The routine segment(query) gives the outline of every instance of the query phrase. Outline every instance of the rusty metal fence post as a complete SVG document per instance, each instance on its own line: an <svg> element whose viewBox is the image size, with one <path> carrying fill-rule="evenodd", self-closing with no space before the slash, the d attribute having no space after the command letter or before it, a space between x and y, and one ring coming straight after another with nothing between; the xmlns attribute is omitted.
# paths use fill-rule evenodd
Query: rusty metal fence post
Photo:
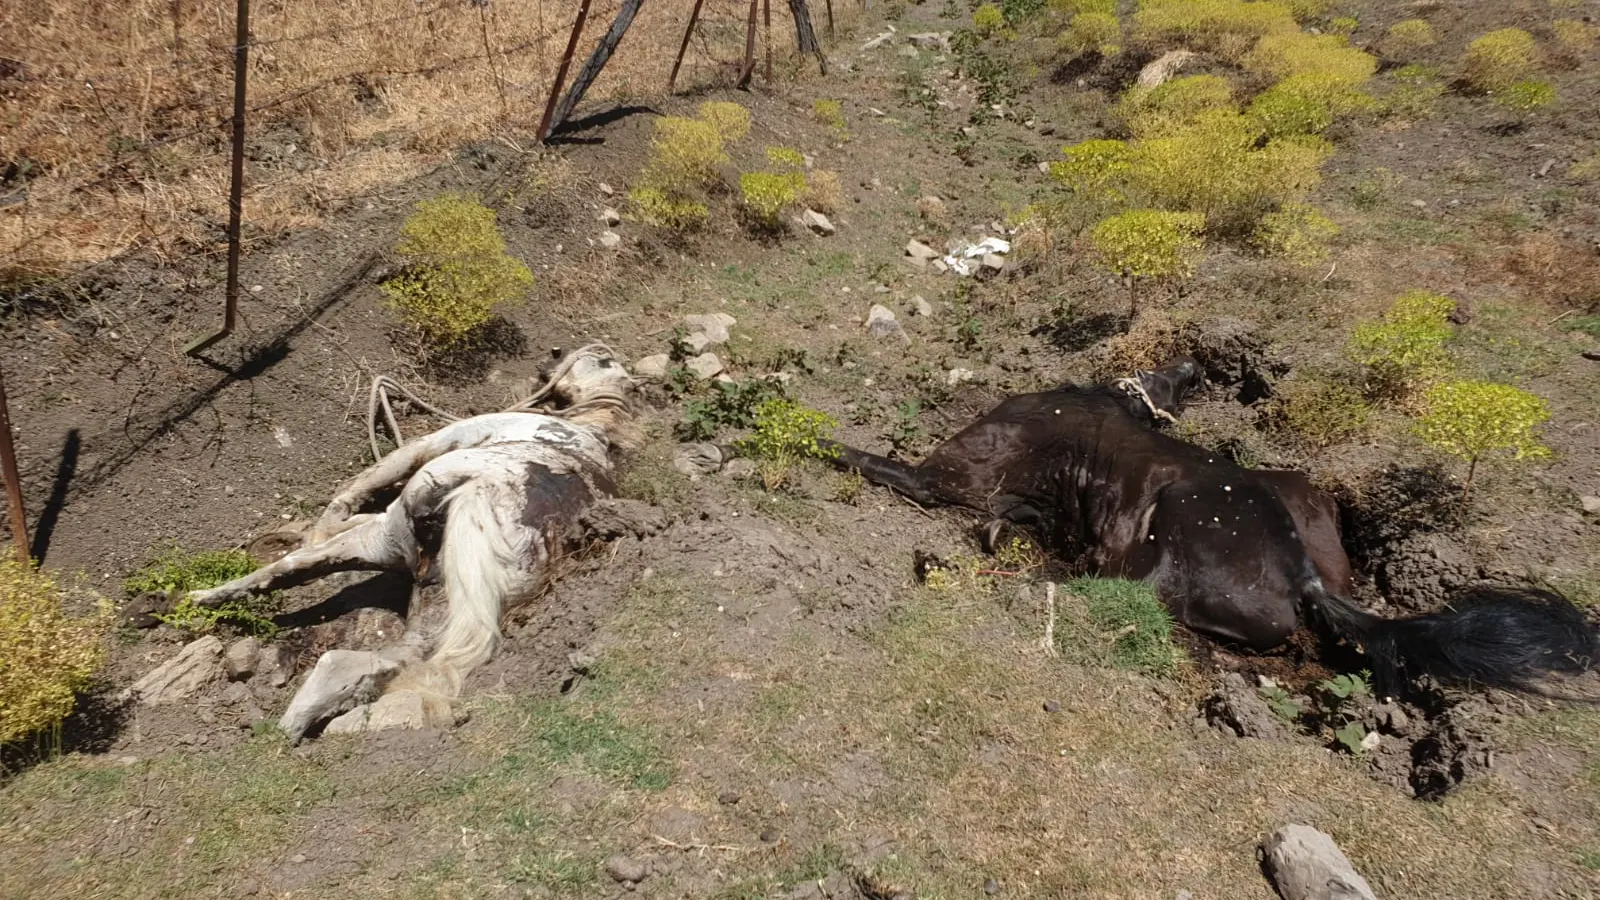
<svg viewBox="0 0 1600 900"><path fill-rule="evenodd" d="M538 128L537 139L541 143L548 138L554 113L561 96L561 91L591 5L589 0L582 0L566 47L552 84L547 104Z"/></svg>
<svg viewBox="0 0 1600 900"><path fill-rule="evenodd" d="M186 354L194 356L231 334L235 327L240 290L239 273L242 233L242 204L246 94L249 35L249 0L237 0L233 114L232 123L232 149L229 206L227 277L223 326L216 333L196 339L184 348Z"/></svg>
<svg viewBox="0 0 1600 900"><path fill-rule="evenodd" d="M30 557L19 471L16 460L6 398L3 371L0 371L0 476L4 479L8 501L10 523L17 559L26 563Z"/></svg>

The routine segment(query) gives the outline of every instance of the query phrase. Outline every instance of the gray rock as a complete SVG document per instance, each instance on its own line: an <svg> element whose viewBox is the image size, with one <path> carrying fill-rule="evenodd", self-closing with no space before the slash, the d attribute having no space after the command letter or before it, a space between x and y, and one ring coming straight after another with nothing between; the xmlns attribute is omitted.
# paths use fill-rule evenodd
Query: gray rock
<svg viewBox="0 0 1600 900"><path fill-rule="evenodd" d="M255 637L246 637L238 640L229 646L223 658L223 668L230 681L246 681L256 673L261 652L260 642Z"/></svg>
<svg viewBox="0 0 1600 900"><path fill-rule="evenodd" d="M821 236L831 236L836 232L836 228L826 215L820 212L808 209L801 217L802 224L815 233Z"/></svg>
<svg viewBox="0 0 1600 900"><path fill-rule="evenodd" d="M980 274L997 274L1003 270L1005 266L1005 260L1003 256L995 253L985 253L981 259Z"/></svg>
<svg viewBox="0 0 1600 900"><path fill-rule="evenodd" d="M430 716L423 696L415 691L403 690L383 695L371 704L362 704L330 721L324 729L325 733L355 733L394 729L421 729L449 724L449 721L438 721Z"/></svg>
<svg viewBox="0 0 1600 900"><path fill-rule="evenodd" d="M701 353L708 347L715 343L711 337L702 332L691 332L685 336L682 340L683 345L689 348L689 350L695 353Z"/></svg>
<svg viewBox="0 0 1600 900"><path fill-rule="evenodd" d="M1179 71L1192 60L1198 58L1197 54L1188 50L1172 50L1143 67L1136 78L1136 83L1140 88L1151 89L1159 86Z"/></svg>
<svg viewBox="0 0 1600 900"><path fill-rule="evenodd" d="M901 340L909 343L909 337L891 310L879 304L874 304L870 309L865 323L869 333L877 337L890 338L897 337Z"/></svg>
<svg viewBox="0 0 1600 900"><path fill-rule="evenodd" d="M722 473L729 478L741 480L751 478L756 474L758 467L754 460L743 458L737 458L727 462L722 469Z"/></svg>
<svg viewBox="0 0 1600 900"><path fill-rule="evenodd" d="M861 49L862 52L872 51L892 41L895 35L891 32L886 31L878 34L862 44Z"/></svg>
<svg viewBox="0 0 1600 900"><path fill-rule="evenodd" d="M699 378L708 380L723 372L724 365L715 353L703 353L686 361L685 366L692 374Z"/></svg>
<svg viewBox="0 0 1600 900"><path fill-rule="evenodd" d="M912 240L906 245L905 254L914 260L930 261L941 256L934 248L918 240Z"/></svg>
<svg viewBox="0 0 1600 900"><path fill-rule="evenodd" d="M671 364L670 357L666 354L656 354L639 359L634 363L633 373L636 377L647 378L666 378Z"/></svg>
<svg viewBox="0 0 1600 900"><path fill-rule="evenodd" d="M606 230L601 233L599 240L600 245L606 249L617 249L621 246L622 240L621 236L614 231Z"/></svg>
<svg viewBox="0 0 1600 900"><path fill-rule="evenodd" d="M615 192L613 187L607 183L601 182L598 186L601 193L606 196L612 196Z"/></svg>
<svg viewBox="0 0 1600 900"><path fill-rule="evenodd" d="M650 875L650 866L647 860L638 860L623 854L613 854L604 861L603 867L607 875L619 883L630 884L641 882Z"/></svg>
<svg viewBox="0 0 1600 900"><path fill-rule="evenodd" d="M611 228L619 226L622 220L620 213L613 208L607 207L600 213L600 220L606 225Z"/></svg>
<svg viewBox="0 0 1600 900"><path fill-rule="evenodd" d="M926 299L919 295L914 295L909 302L915 315L927 317L933 316L935 312L934 307Z"/></svg>
<svg viewBox="0 0 1600 900"><path fill-rule="evenodd" d="M913 46L923 49L934 50L948 50L948 43L952 34L948 32L929 32L907 35L906 41Z"/></svg>
<svg viewBox="0 0 1600 900"><path fill-rule="evenodd" d="M673 467L679 473L691 478L716 472L723 467L724 459L723 451L716 445L709 443L682 444L674 454Z"/></svg>
<svg viewBox="0 0 1600 900"><path fill-rule="evenodd" d="M361 704L347 712L332 719L324 726L323 734L352 734L366 731L371 704Z"/></svg>
<svg viewBox="0 0 1600 900"><path fill-rule="evenodd" d="M971 380L975 377L975 373L971 369L959 368L951 368L947 373L946 378L946 385L952 387Z"/></svg>
<svg viewBox="0 0 1600 900"><path fill-rule="evenodd" d="M1270 875L1283 900L1377 900L1373 890L1328 835L1306 825L1287 825L1270 835L1263 844Z"/></svg>
<svg viewBox="0 0 1600 900"><path fill-rule="evenodd" d="M166 705L186 700L214 681L221 679L224 675L221 660L224 648L220 639L213 635L208 635L186 645L177 655L136 682L124 695L147 705Z"/></svg>
<svg viewBox="0 0 1600 900"><path fill-rule="evenodd" d="M727 342L730 337L730 330L733 325L737 324L737 320L728 313L718 313L686 316L684 320L684 326L692 332L699 332L705 335L712 344L719 344Z"/></svg>
<svg viewBox="0 0 1600 900"><path fill-rule="evenodd" d="M1600 496L1584 496L1579 499L1583 510L1587 513L1600 515Z"/></svg>

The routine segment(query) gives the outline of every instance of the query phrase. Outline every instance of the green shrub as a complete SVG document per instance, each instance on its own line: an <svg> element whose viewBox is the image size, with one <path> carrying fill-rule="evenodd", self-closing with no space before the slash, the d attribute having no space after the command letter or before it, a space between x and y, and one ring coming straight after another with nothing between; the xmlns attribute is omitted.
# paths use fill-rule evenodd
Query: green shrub
<svg viewBox="0 0 1600 900"><path fill-rule="evenodd" d="M1172 643L1173 621L1170 613L1149 585L1136 580L1087 578L1077 578L1063 586L1069 596L1082 598L1086 603L1087 621L1091 634L1074 636L1068 628L1058 634L1058 641L1069 640L1090 645L1094 656L1115 666L1155 675L1172 673L1184 660L1183 652ZM1074 648L1069 646L1062 648L1070 653Z"/></svg>
<svg viewBox="0 0 1600 900"><path fill-rule="evenodd" d="M685 441L708 441L714 439L721 428L746 428L754 424L757 409L768 400L784 398L784 387L776 380L760 378L740 381L713 382L708 396L694 398L687 401L684 408L684 419L676 428L678 439Z"/></svg>
<svg viewBox="0 0 1600 900"><path fill-rule="evenodd" d="M1130 315L1137 317L1137 285L1141 279L1162 279L1186 277L1191 274L1203 248L1200 232L1205 228L1205 217L1199 214L1144 209L1129 211L1106 218L1093 228L1090 238L1097 263L1107 271L1130 279Z"/></svg>
<svg viewBox="0 0 1600 900"><path fill-rule="evenodd" d="M638 219L652 225L678 231L689 231L703 227L709 219L709 208L704 202L680 195L671 194L659 187L641 186L630 190L628 197L633 207L633 213Z"/></svg>
<svg viewBox="0 0 1600 900"><path fill-rule="evenodd" d="M821 446L820 441L829 436L839 423L834 417L785 398L772 398L762 402L754 411L754 433L738 442L741 451L758 460L764 486L771 491L787 483L794 467L805 459L825 459L837 454L836 448Z"/></svg>
<svg viewBox="0 0 1600 900"><path fill-rule="evenodd" d="M1280 78L1298 75L1318 75L1343 81L1352 86L1361 84L1376 71L1377 60L1364 52L1350 46L1344 37L1337 35L1314 35L1296 30L1269 34L1262 37L1242 62L1247 70Z"/></svg>
<svg viewBox="0 0 1600 900"><path fill-rule="evenodd" d="M1393 59L1406 59L1435 44L1437 39L1433 28L1430 23L1422 19L1415 18L1400 21L1389 28L1380 42L1379 47L1383 54Z"/></svg>
<svg viewBox="0 0 1600 900"><path fill-rule="evenodd" d="M495 213L475 198L458 195L446 195L417 203L414 213L405 221L396 251L407 266L403 274L381 285L388 301L429 344L439 348L453 346L489 321L495 308L521 301L534 282L528 266L507 254L505 242L496 226Z"/></svg>
<svg viewBox="0 0 1600 900"><path fill-rule="evenodd" d="M1317 379L1289 380L1282 388L1274 410L1279 424L1290 433L1317 447L1327 447L1351 440L1364 432L1372 411L1359 390L1341 382Z"/></svg>
<svg viewBox="0 0 1600 900"><path fill-rule="evenodd" d="M1503 90L1527 78L1534 72L1537 61L1537 48L1533 37L1522 29L1506 28L1485 34L1470 43L1463 58L1463 77L1473 87L1481 91L1490 92Z"/></svg>
<svg viewBox="0 0 1600 900"><path fill-rule="evenodd" d="M740 186L745 208L754 223L762 228L770 230L780 227L782 213L795 204L805 187L805 177L799 172L755 172L741 174Z"/></svg>
<svg viewBox="0 0 1600 900"><path fill-rule="evenodd" d="M1369 390L1376 396L1391 398L1405 397L1448 370L1449 358L1445 345L1454 332L1448 318L1454 308L1454 302L1448 297L1423 291L1411 291L1399 297L1380 320L1357 324L1348 348L1350 357L1366 369Z"/></svg>
<svg viewBox="0 0 1600 900"><path fill-rule="evenodd" d="M74 708L77 694L88 686L105 655L105 639L113 620L113 609L103 600L95 602L93 611L81 616L69 616L63 609L65 593L49 575L9 554L0 558L0 746L56 730Z"/></svg>
<svg viewBox="0 0 1600 900"><path fill-rule="evenodd" d="M1426 396L1426 412L1416 421L1416 433L1430 446L1463 460L1469 464L1463 499L1469 498L1478 462L1492 454L1509 454L1513 461L1547 458L1551 451L1539 441L1539 428L1551 416L1546 402L1537 396L1508 385L1476 381L1453 381L1436 385Z"/></svg>
<svg viewBox="0 0 1600 900"><path fill-rule="evenodd" d="M1304 21L1318 17L1326 13L1333 6L1333 0L1284 0L1284 4L1296 19Z"/></svg>
<svg viewBox="0 0 1600 900"><path fill-rule="evenodd" d="M804 156L800 151L792 148L779 146L770 146L765 148L764 153L769 162L785 170L798 170L803 168L805 163Z"/></svg>
<svg viewBox="0 0 1600 900"><path fill-rule="evenodd" d="M1115 16L1117 11L1117 0L1049 0L1048 7L1053 12L1068 17L1084 13L1098 13Z"/></svg>
<svg viewBox="0 0 1600 900"><path fill-rule="evenodd" d="M1550 83L1540 80L1526 80L1515 83L1495 94L1493 98L1497 105L1517 113L1527 113L1547 106L1555 100L1555 88Z"/></svg>
<svg viewBox="0 0 1600 900"><path fill-rule="evenodd" d="M1075 55L1083 55L1093 52L1105 57L1115 56L1121 52L1122 31L1120 22L1114 14L1091 11L1075 14L1068 28L1058 38L1058 45L1063 51Z"/></svg>
<svg viewBox="0 0 1600 900"><path fill-rule="evenodd" d="M1246 115L1258 123L1269 137L1318 134L1333 124L1337 117L1370 107L1373 101L1342 77L1323 74L1298 74L1286 77L1256 96L1246 110Z"/></svg>
<svg viewBox="0 0 1600 900"><path fill-rule="evenodd" d="M751 114L746 108L737 103L726 101L706 101L697 107L696 118L711 125L716 131L724 144L738 143L747 135L751 127Z"/></svg>
<svg viewBox="0 0 1600 900"><path fill-rule="evenodd" d="M1359 28L1359 21L1356 17L1344 16L1331 19L1328 26L1328 32L1347 38Z"/></svg>
<svg viewBox="0 0 1600 900"><path fill-rule="evenodd" d="M163 549L148 563L124 580L124 589L131 595L152 592L178 594L213 588L250 574L258 567L254 560L243 550L187 552L176 546L170 546Z"/></svg>
<svg viewBox="0 0 1600 900"><path fill-rule="evenodd" d="M986 1L974 11L972 18L974 28L981 36L990 36L1002 32L1006 24L1004 13L998 5Z"/></svg>
<svg viewBox="0 0 1600 900"><path fill-rule="evenodd" d="M169 613L153 615L156 620L192 635L203 635L215 631L219 625L226 623L256 636L269 637L276 635L279 629L269 615L276 610L275 598L262 598L250 603L233 601L212 606L201 606L186 597L179 601Z"/></svg>
<svg viewBox="0 0 1600 900"><path fill-rule="evenodd" d="M1154 88L1132 87L1124 93L1117 107L1117 116L1130 134L1137 138L1158 137L1192 125L1205 113L1216 110L1230 111L1235 109L1231 84L1224 78L1214 75L1196 75L1169 80Z"/></svg>
<svg viewBox="0 0 1600 900"><path fill-rule="evenodd" d="M1266 254L1284 259L1298 265L1309 266L1323 262L1329 254L1328 242L1340 232L1337 225L1309 204L1294 202L1263 216L1254 233L1254 242Z"/></svg>
<svg viewBox="0 0 1600 900"><path fill-rule="evenodd" d="M1241 0L1143 0L1133 18L1134 32L1142 43L1157 45L1180 44L1199 50L1217 52L1233 58L1248 49L1254 39L1272 33L1298 30L1298 25L1288 6L1270 2L1245 2Z"/></svg>
<svg viewBox="0 0 1600 900"><path fill-rule="evenodd" d="M813 102L813 114L818 121L832 130L839 141L847 140L849 136L849 129L843 110L841 101L828 99L819 99Z"/></svg>
<svg viewBox="0 0 1600 900"><path fill-rule="evenodd" d="M1120 203L1125 199L1126 184L1131 168L1131 147L1123 141L1095 139L1063 147L1064 160L1050 164L1050 174L1053 179L1075 195L1092 203Z"/></svg>

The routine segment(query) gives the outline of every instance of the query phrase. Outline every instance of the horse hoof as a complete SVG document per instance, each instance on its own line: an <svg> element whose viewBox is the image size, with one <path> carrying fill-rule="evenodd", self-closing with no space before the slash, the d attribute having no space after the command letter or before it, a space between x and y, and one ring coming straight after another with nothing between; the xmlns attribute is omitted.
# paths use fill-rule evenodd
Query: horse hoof
<svg viewBox="0 0 1600 900"><path fill-rule="evenodd" d="M245 551L253 561L262 566L276 562L289 553L303 546L306 534L302 531L282 530L261 535L247 545Z"/></svg>

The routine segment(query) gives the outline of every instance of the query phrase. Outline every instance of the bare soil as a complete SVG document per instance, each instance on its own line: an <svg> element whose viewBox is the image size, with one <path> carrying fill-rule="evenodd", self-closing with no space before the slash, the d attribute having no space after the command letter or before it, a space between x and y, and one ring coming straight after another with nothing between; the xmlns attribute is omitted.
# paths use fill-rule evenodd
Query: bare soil
<svg viewBox="0 0 1600 900"><path fill-rule="evenodd" d="M1107 133L1109 103L1139 68L1135 57L1075 69L1042 64L1035 37L986 49L1011 72L1001 116L970 124L979 85L949 53L860 48L875 24L835 44L830 75L661 100L653 111L685 115L706 98L745 103L756 124L733 161L754 168L764 145L796 146L839 175L847 194L834 235L755 240L717 203L710 232L681 239L624 221L620 250L600 247L600 220L645 165L652 114L623 115L534 154L495 141L468 148L426 176L327 213L323 226L249 248L242 329L197 362L180 350L221 311L220 259L131 254L86 280L11 296L1 341L37 557L121 597L120 581L162 546L235 547L315 513L337 485L369 462L363 418L370 378L392 373L458 414L501 408L554 349L602 339L634 359L663 351L683 315L725 311L739 320L720 355L738 379L788 368L796 397L839 418L843 441L915 457L1007 393L1094 377L1140 356L1226 345L1216 365L1230 370L1183 416L1182 434L1253 464L1303 466L1340 493L1364 601L1389 614L1436 608L1450 588L1481 578L1553 584L1581 602L1600 600L1600 528L1578 499L1600 493L1600 364L1580 356L1595 340L1559 330L1560 316L1594 301L1571 267L1594 268L1600 194L1563 173L1600 147L1600 67L1555 72L1562 104L1514 128L1485 100L1446 93L1432 118L1348 126L1316 200L1342 227L1330 270L1303 271L1219 249L1188 286L1124 339L1127 297L1067 241L1042 263L981 282L915 269L901 259L906 240L976 239L1052 188L1037 167L1070 142ZM177 651L184 638L167 628L122 631L99 691L67 727L62 758L22 764L0 789L0 896L723 897L1271 897L1253 848L1272 827L1298 820L1329 830L1384 897L1594 898L1600 885L1600 713L1541 698L1449 690L1386 727L1376 703L1361 710L1383 737L1373 754L1335 753L1332 725L1247 737L1207 723L1207 702L1229 670L1305 692L1360 660L1308 638L1276 655L1253 658L1184 634L1191 665L1167 679L1052 658L1041 651L1043 571L942 592L917 583L912 554L976 555L969 521L808 466L781 492L724 473L688 479L671 467L682 400L652 388L649 446L625 460L624 495L658 507L660 530L617 538L568 563L555 589L512 618L503 652L472 677L458 728L320 739L292 749L267 728L295 686L258 675L173 707L126 707L115 693ZM1261 427L1273 382L1336 364L1350 326L1415 286L1467 300L1458 353L1466 371L1519 383L1550 401L1549 463L1488 473L1465 520L1454 514L1460 478L1387 419L1360 441L1317 450ZM511 249L538 277L528 304L506 311L499 342L455 360L419 362L377 290L411 203L449 190L478 191L496 206ZM322 650L391 634L410 588L401 578L342 578L292 592L279 642L301 670ZM1544 7L1473 3L1434 16L1441 65L1484 30L1550 18ZM966 21L930 4L890 7L900 34L957 28ZM871 303L894 309L911 342L879 341L861 326ZM843 98L851 137L841 143L811 113L815 98ZM1354 3L1361 45L1408 12ZM918 215L924 195L943 198L948 223ZM1190 323L1162 338L1161 318Z"/></svg>

